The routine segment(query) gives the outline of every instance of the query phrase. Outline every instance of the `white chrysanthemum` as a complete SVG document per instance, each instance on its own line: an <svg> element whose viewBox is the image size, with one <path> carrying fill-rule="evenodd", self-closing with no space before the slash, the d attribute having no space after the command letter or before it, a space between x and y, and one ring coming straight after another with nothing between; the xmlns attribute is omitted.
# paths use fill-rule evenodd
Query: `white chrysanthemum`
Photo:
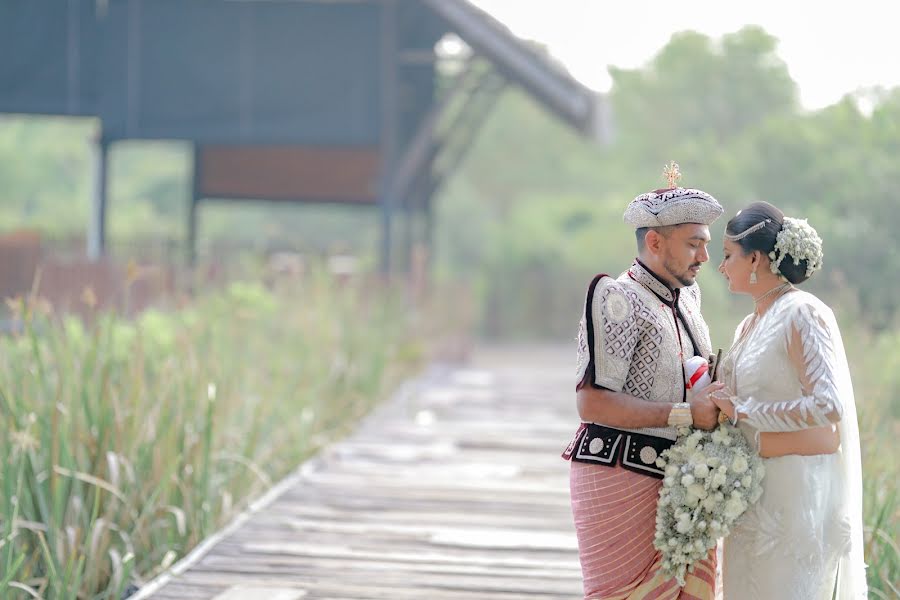
<svg viewBox="0 0 900 600"><path fill-rule="evenodd" d="M699 483L695 483L687 487L687 493L695 496L699 499L705 499L709 494L706 488L703 484Z"/></svg>
<svg viewBox="0 0 900 600"><path fill-rule="evenodd" d="M689 458L689 463L693 465L703 465L707 464L708 456L703 450L702 445L698 445L697 449L693 452Z"/></svg>
<svg viewBox="0 0 900 600"><path fill-rule="evenodd" d="M724 515L732 521L742 514L747 507L740 497L731 497L726 503L724 509Z"/></svg>
<svg viewBox="0 0 900 600"><path fill-rule="evenodd" d="M711 437L713 442L721 444L728 436L728 432L724 431L721 429L717 429L712 432Z"/></svg>

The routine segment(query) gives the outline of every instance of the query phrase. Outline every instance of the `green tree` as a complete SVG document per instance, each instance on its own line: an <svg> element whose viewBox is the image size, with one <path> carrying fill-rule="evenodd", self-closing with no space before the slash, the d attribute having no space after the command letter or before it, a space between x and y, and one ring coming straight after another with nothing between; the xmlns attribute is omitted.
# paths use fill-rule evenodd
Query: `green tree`
<svg viewBox="0 0 900 600"><path fill-rule="evenodd" d="M886 274L900 271L900 256L892 250L892 241L900 225L900 216L896 209L896 190L900 188L900 166L894 157L900 142L900 94L896 91L881 101L869 116L863 114L850 96L832 106L807 115L797 115L772 120L748 135L743 162L747 166L746 184L756 198L767 200L780 207L790 216L808 218L821 234L825 243L826 277L811 280L810 285L825 294L835 285L848 285L858 291L859 303L869 323L881 327L890 325L898 309L897 286Z"/></svg>
<svg viewBox="0 0 900 600"><path fill-rule="evenodd" d="M617 130L622 140L622 149L650 158L655 163L669 158L670 153L686 139L701 140L707 147L719 145L773 116L794 114L798 106L796 85L790 77L786 65L776 54L777 40L758 26L748 26L716 42L703 34L689 31L674 35L668 44L645 67L631 70L612 68L613 88L611 93Z"/></svg>

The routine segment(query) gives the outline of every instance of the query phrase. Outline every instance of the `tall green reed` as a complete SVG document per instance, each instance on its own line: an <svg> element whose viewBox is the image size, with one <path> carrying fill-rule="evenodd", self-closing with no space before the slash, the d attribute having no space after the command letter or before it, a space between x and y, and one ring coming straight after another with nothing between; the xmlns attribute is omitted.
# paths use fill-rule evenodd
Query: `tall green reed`
<svg viewBox="0 0 900 600"><path fill-rule="evenodd" d="M844 337L850 355L856 358L851 363L859 413L863 468L863 501L865 528L865 556L868 567L867 574L871 598L900 598L900 460L896 451L896 441L900 435L900 335L890 329L880 333L867 332L862 327L852 326L844 328Z"/></svg>
<svg viewBox="0 0 900 600"><path fill-rule="evenodd" d="M118 599L128 583L153 576L176 560L318 447L352 425L393 382L420 359L422 349L408 314L390 292L351 282L338 283L326 273L312 272L301 280L270 289L256 283L234 283L222 292L203 295L175 312L147 311L134 321L100 313L89 327L73 316L59 315L37 298L20 299L13 307L25 323L23 334L0 339L0 555L0 598Z"/></svg>

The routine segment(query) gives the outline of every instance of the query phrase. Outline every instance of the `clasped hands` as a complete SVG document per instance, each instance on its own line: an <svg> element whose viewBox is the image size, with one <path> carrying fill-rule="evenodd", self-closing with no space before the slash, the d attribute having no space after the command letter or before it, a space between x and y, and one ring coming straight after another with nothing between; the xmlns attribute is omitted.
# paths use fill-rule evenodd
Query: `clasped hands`
<svg viewBox="0 0 900 600"><path fill-rule="evenodd" d="M734 396L723 382L714 382L701 389L688 391L688 400L691 405L691 410L694 426L701 429L709 430L713 429L720 423L728 419L734 420L735 409L733 401Z"/></svg>

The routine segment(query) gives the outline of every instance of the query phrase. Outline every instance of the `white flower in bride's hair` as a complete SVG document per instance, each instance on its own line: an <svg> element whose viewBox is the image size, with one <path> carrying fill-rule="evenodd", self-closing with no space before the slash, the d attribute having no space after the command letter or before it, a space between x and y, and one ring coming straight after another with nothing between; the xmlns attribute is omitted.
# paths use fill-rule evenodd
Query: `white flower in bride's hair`
<svg viewBox="0 0 900 600"><path fill-rule="evenodd" d="M788 254L792 257L794 265L798 266L802 260L807 260L806 278L822 268L823 262L822 241L815 229L809 225L806 219L800 219L785 217L782 226L776 238L775 251L768 253L771 260L770 269L775 275L781 275L780 268L782 262Z"/></svg>
<svg viewBox="0 0 900 600"><path fill-rule="evenodd" d="M724 423L712 432L697 430L681 431L675 444L660 455L665 462L665 474L657 505L656 526L654 545L662 554L662 570L684 586L686 573L698 562L707 558L709 549L714 548L719 537L727 536L733 524L762 494L761 482L764 472L761 460L741 433L729 423Z"/></svg>

